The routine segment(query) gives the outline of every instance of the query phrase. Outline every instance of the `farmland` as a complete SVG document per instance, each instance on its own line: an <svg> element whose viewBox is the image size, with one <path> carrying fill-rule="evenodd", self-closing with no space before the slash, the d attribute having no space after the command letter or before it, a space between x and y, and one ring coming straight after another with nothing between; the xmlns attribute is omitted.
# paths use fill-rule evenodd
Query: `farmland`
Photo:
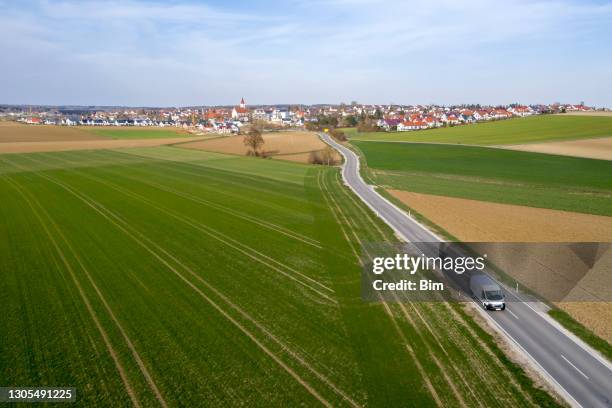
<svg viewBox="0 0 612 408"><path fill-rule="evenodd" d="M62 126L42 125L27 125L14 122L0 122L0 143L27 142L43 142L73 141L96 140L104 138L96 134L87 132L79 128Z"/></svg>
<svg viewBox="0 0 612 408"><path fill-rule="evenodd" d="M611 216L612 212L612 180L601 175L612 174L612 162L608 161L543 154L482 147L408 143L366 142L355 141L354 145L365 155L371 175L379 185L400 190L462 198Z"/></svg>
<svg viewBox="0 0 612 408"><path fill-rule="evenodd" d="M27 125L14 122L0 122L0 143L19 142L55 142L118 139L157 139L187 137L192 135L178 128L130 127L102 127L39 125Z"/></svg>
<svg viewBox="0 0 612 408"><path fill-rule="evenodd" d="M464 199L391 190L390 193L411 209L439 226L457 239L466 242L612 242L612 217L601 216ZM612 318L612 302L603 301L610 299L611 279L609 272L610 262L610 255L606 256L582 279L570 296L556 306L566 311L572 317L599 336L612 344L612 329L608 323ZM552 293L562 280L558 280L558 275L540 274L526 277L520 267L515 269L511 264L503 269L506 273L533 289L545 287L540 293ZM530 256L545 265L546 260L532 252ZM569 265L552 267L557 274ZM601 299L593 302L584 302L591 296ZM571 276L571 269L564 271L563 276ZM555 294L554 300L560 300Z"/></svg>
<svg viewBox="0 0 612 408"><path fill-rule="evenodd" d="M612 117L603 116L545 115L474 124L469 125L409 132L381 132L359 133L352 129L346 134L353 140L357 140L438 143L481 145L503 145L533 143L537 142L571 140L612 136Z"/></svg>
<svg viewBox="0 0 612 408"><path fill-rule="evenodd" d="M262 148L268 156L280 159L288 160L305 163L308 162L310 152L323 150L326 146L314 132L294 131L286 131L284 132L266 132L262 134L264 141ZM238 135L236 136L222 137L196 142L185 144L181 147L230 154L245 155L249 149L243 144L244 136ZM335 159L339 159L337 153Z"/></svg>
<svg viewBox="0 0 612 408"><path fill-rule="evenodd" d="M535 387L458 304L441 303L365 304L360 299L360 268L357 261L361 242L394 241L393 234L342 186L337 169L239 157L172 147L0 155L0 233L9 239L0 240L0 302L4 316L0 321L0 375L7 385L75 385L82 406L135 405L148 406L247 405L252 406L323 405L334 406L485 405L535 406L553 403L549 396Z"/></svg>
<svg viewBox="0 0 612 408"><path fill-rule="evenodd" d="M514 145L510 146L511 149L516 150L553 154L608 160L612 160L612 137L603 138L574 140L557 142L535 143L520 145Z"/></svg>
<svg viewBox="0 0 612 408"><path fill-rule="evenodd" d="M82 129L85 131L104 138L119 139L156 139L167 138L186 137L190 134L178 128L165 128L145 127L141 128L137 127L88 127Z"/></svg>
<svg viewBox="0 0 612 408"><path fill-rule="evenodd" d="M368 166L367 173L376 183L392 190L392 194L410 208L458 240L469 242L489 241L496 242L606 242L611 239L612 217L612 183L603 174L612 174L612 162L608 161L482 147L412 143L366 142L352 142L365 156ZM610 303L599 303L596 308L582 302L565 302L558 305L584 325L606 340L611 338L607 323L611 312ZM581 283L595 294L607 293L609 281L594 273Z"/></svg>
<svg viewBox="0 0 612 408"><path fill-rule="evenodd" d="M14 122L0 122L0 153L20 153L79 150L110 149L134 147L156 146L189 141L201 141L202 137L195 138L189 133L178 132L178 130L164 130L149 128L144 129L138 128L120 128L116 129L43 125L27 125Z"/></svg>
<svg viewBox="0 0 612 408"><path fill-rule="evenodd" d="M201 137L185 138L179 138L175 137L173 138L135 139L115 139L93 140L57 141L21 142L0 143L0 154L5 153L20 153L43 152L73 151L82 150L91 150L112 149L159 146L180 143L187 141L194 141L201 140Z"/></svg>
<svg viewBox="0 0 612 408"><path fill-rule="evenodd" d="M565 113L565 115L572 116L597 116L612 117L612 111L607 110L609 111L572 111Z"/></svg>
<svg viewBox="0 0 612 408"><path fill-rule="evenodd" d="M443 226L446 231L463 242L612 242L612 217L521 206L426 194L395 190L389 190L391 194L411 208L436 224Z"/></svg>

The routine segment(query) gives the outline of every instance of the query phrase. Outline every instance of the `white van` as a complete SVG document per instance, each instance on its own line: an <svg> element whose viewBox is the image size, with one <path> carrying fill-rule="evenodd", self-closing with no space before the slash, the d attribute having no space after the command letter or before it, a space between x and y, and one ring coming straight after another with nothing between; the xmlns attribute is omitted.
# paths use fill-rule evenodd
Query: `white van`
<svg viewBox="0 0 612 408"><path fill-rule="evenodd" d="M505 298L502 290L500 286L488 276L483 274L475 275L470 278L470 287L472 294L486 310L505 310Z"/></svg>

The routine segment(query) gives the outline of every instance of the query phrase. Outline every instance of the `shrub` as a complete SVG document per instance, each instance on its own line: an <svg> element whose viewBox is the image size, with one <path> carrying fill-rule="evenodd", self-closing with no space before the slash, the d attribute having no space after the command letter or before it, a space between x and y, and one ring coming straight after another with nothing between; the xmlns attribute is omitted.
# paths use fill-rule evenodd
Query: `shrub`
<svg viewBox="0 0 612 408"><path fill-rule="evenodd" d="M329 132L330 135L335 139L342 142L347 140L347 139L343 131L336 129L331 129Z"/></svg>
<svg viewBox="0 0 612 408"><path fill-rule="evenodd" d="M332 166L338 164L338 160L336 158L334 151L331 147L328 146L322 150L318 151L312 151L309 156L308 163L312 164L325 165Z"/></svg>

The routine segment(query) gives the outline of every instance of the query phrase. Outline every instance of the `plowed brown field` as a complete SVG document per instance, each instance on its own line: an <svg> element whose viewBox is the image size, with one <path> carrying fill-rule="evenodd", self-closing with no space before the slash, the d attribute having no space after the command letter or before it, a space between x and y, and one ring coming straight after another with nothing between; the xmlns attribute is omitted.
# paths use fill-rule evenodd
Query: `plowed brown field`
<svg viewBox="0 0 612 408"><path fill-rule="evenodd" d="M388 190L391 194L416 211L464 242L612 242L612 217L601 216L488 202L431 195L395 190ZM567 293L564 302L556 303L577 320L603 338L612 343L612 328L609 323L612 319L612 302L608 302L612 288L610 284L610 260L612 252L608 252L585 276L572 284L573 289L567 292L570 287L558 287L564 283L558 280L542 283L542 275L534 278L533 282L540 288L546 288L553 293ZM530 278L522 276L520 270L513 271L510 265L499 266L522 283ZM593 302L575 301L587 299L589 295L606 301ZM561 273L562 266L557 265L556 272Z"/></svg>
<svg viewBox="0 0 612 408"><path fill-rule="evenodd" d="M37 142L44 141L48 142L55 141L70 141L93 140L105 139L104 137L72 127L47 125L27 125L14 122L0 122L0 143L25 142Z"/></svg>
<svg viewBox="0 0 612 408"><path fill-rule="evenodd" d="M528 151L532 152L572 156L608 160L612 160L612 137L602 138L577 140L567 141L516 145L508 147L514 150Z"/></svg>
<svg viewBox="0 0 612 408"><path fill-rule="evenodd" d="M579 111L575 112L568 112L563 115L576 116L612 116L612 111L594 111L588 112L590 111L582 112Z"/></svg>
<svg viewBox="0 0 612 408"><path fill-rule="evenodd" d="M424 194L395 190L388 190L391 194L462 241L469 242L603 242L612 241L612 217L536 208Z"/></svg>
<svg viewBox="0 0 612 408"><path fill-rule="evenodd" d="M308 160L310 152L324 149L327 145L318 138L317 133L301 131L289 131L285 132L272 132L263 134L264 141L263 150L275 158L306 163ZM243 144L244 136L238 135L218 138L192 143L182 144L181 147L229 154L246 155L248 148Z"/></svg>

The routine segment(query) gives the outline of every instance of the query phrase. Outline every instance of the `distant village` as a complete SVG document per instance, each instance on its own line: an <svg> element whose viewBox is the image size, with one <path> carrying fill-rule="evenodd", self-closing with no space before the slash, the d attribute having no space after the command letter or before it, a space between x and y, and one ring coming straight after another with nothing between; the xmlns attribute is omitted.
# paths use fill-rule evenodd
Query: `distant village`
<svg viewBox="0 0 612 408"><path fill-rule="evenodd" d="M484 121L501 120L514 117L582 111L591 111L595 108L579 104L522 105L496 106L465 105L455 106L421 105L369 105L356 103L332 105L304 105L248 106L243 97L236 106L168 108L151 108L65 107L0 105L0 119L20 122L33 125L82 126L134 126L179 127L198 133L235 134L240 132L243 126L256 124L264 128L298 128L349 127L364 126L371 131L412 131L451 126L458 126Z"/></svg>

